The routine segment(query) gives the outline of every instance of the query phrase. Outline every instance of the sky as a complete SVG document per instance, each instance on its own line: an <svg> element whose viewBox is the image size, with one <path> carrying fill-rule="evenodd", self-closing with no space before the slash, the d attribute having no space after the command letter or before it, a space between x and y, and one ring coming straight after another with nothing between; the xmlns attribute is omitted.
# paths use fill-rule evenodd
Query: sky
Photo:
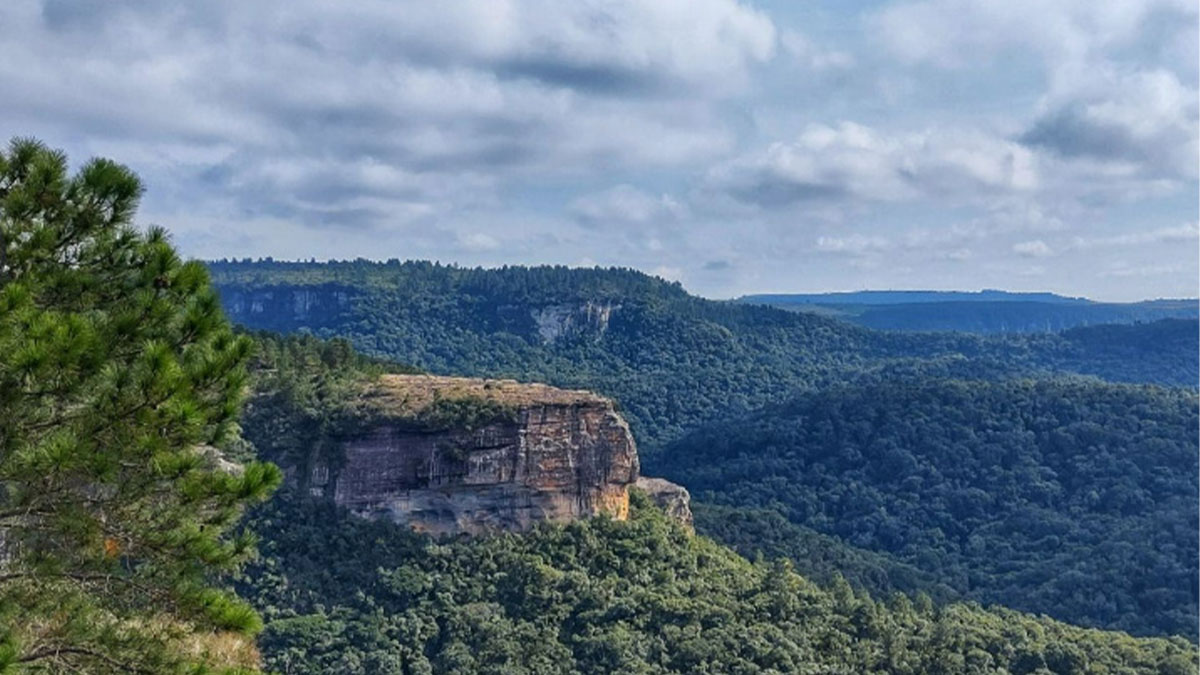
<svg viewBox="0 0 1200 675"><path fill-rule="evenodd" d="M202 258L430 259L467 265L542 264L629 266L670 279L701 295L879 289L1043 290L1110 300L1196 296L1200 277L1198 249L1198 14L1196 1L1173 0L921 0L916 2L675 0L284 1L5 0L0 5L0 136L34 136L67 152L75 163L100 155L132 166L147 186L138 222L165 226L185 255Z"/></svg>

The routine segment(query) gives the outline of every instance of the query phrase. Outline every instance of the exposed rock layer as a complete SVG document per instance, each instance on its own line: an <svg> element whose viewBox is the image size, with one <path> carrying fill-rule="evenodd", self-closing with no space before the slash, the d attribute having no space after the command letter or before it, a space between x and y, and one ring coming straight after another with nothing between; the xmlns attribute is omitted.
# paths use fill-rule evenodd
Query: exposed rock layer
<svg viewBox="0 0 1200 675"><path fill-rule="evenodd" d="M693 517L690 507L690 495L685 487L663 479L642 476L636 480L635 486L646 493L654 504L665 512L667 516L676 519L691 531L693 527Z"/></svg>
<svg viewBox="0 0 1200 675"><path fill-rule="evenodd" d="M381 413L362 432L340 442L342 461L314 460L305 481L312 495L327 497L361 515L386 518L437 534L525 529L540 521L563 522L605 513L623 520L629 507L627 487L638 479L638 454L627 424L615 410L611 400L589 393L510 381L389 374L367 395L367 401ZM459 424L442 416L422 422L424 412L451 401L447 409L490 409L491 419L470 418L474 425Z"/></svg>

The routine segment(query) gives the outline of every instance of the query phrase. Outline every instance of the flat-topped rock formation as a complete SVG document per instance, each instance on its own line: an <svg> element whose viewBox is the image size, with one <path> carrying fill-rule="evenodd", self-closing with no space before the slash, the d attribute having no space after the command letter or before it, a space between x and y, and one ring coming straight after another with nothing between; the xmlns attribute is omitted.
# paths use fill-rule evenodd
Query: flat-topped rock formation
<svg viewBox="0 0 1200 675"><path fill-rule="evenodd" d="M591 393L512 381L418 375L384 375L363 394L364 407L370 411L361 429L339 440L337 459L313 459L305 476L297 476L312 495L330 499L364 517L386 518L435 534L527 529L541 521L565 522L604 513L623 520L629 509L628 487L639 480L638 452L626 422L616 411L611 400ZM672 490L656 485L664 496Z"/></svg>

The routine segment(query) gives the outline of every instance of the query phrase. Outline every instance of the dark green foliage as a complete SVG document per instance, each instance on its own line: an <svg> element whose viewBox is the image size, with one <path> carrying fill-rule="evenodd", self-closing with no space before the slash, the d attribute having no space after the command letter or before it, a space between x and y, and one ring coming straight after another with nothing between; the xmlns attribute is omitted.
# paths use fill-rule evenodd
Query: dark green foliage
<svg viewBox="0 0 1200 675"><path fill-rule="evenodd" d="M1068 369L1079 373L1099 376L1112 381L1137 383L1142 382L1184 386L1196 388L1200 381L1200 349L1197 345L1198 322L1189 320L1168 319L1151 323L1127 326L1121 325L1101 325L1064 331L1062 337L1073 346L1063 365Z"/></svg>
<svg viewBox="0 0 1200 675"><path fill-rule="evenodd" d="M437 431L451 428L474 429L496 421L515 419L515 409L495 401L466 397L446 399L435 396L431 404L401 419L394 418L394 411L381 411L370 405L366 390L379 375L386 373L418 373L415 368L361 355L343 339L322 340L309 335L279 336L267 333L253 335L257 347L252 364L253 388L242 417L242 434L249 443L240 450L289 466L299 467L300 475L307 475L307 467L320 458L326 466L338 467L343 459L337 454L340 440L371 424L380 415L423 431Z"/></svg>
<svg viewBox="0 0 1200 675"><path fill-rule="evenodd" d="M346 340L322 340L306 335L283 337L262 333L253 336L257 347L251 366L253 377L253 391L241 419L245 437L254 445L248 451L287 465L304 466L317 453L330 451L334 445L329 442L365 424L372 412L360 405L361 394L365 386L382 373L413 373L416 369L368 357L356 352Z"/></svg>
<svg viewBox="0 0 1200 675"><path fill-rule="evenodd" d="M767 559L787 558L794 562L799 573L826 587L838 578L844 579L856 589L863 589L878 597L889 597L897 592L915 596L924 593L940 604L959 598L959 593L939 581L935 574L901 562L887 555L850 546L838 538L792 522L775 510L767 508L736 507L694 500L692 506L696 530L752 559L761 557Z"/></svg>
<svg viewBox="0 0 1200 675"><path fill-rule="evenodd" d="M1006 610L957 604L939 609L925 599L880 602L854 592L842 581L826 591L793 573L786 563L751 563L702 538L688 536L640 498L634 498L632 521L595 520L539 529L528 536L508 535L437 542L389 524L344 517L327 505L279 501L256 516L254 528L272 535L262 544L263 556L242 582L269 621L260 641L267 667L285 673L403 674L418 673L859 673L1193 673L1192 646L1183 640L1143 639L1079 628Z"/></svg>
<svg viewBox="0 0 1200 675"><path fill-rule="evenodd" d="M790 521L919 569L968 598L1046 614L1075 623L1152 634L1195 634L1197 619L1197 399L1194 392L1153 387L1104 384L1089 380L991 383L905 379L866 386L835 388L698 431L667 447L646 469L687 485L698 498L730 506L772 509ZM745 550L754 548L744 534L720 525L708 531ZM770 543L768 553L786 553L790 543Z"/></svg>
<svg viewBox="0 0 1200 675"><path fill-rule="evenodd" d="M888 377L899 371L946 377L991 378L1057 372L1080 372L1114 380L1196 385L1198 367L1196 322L1183 322L1163 328L1140 326L1121 336L1078 331L1062 335L994 336L882 333L822 317L745 304L709 301L689 295L680 287L630 270L507 267L493 270L456 268L421 262L355 263L210 262L225 308L235 320L254 328L344 337L365 352L406 362L435 373L504 377L591 389L618 399L646 454L702 423L778 401L802 389L814 389L854 379ZM1158 339L1164 330L1174 336L1166 343Z"/></svg>
<svg viewBox="0 0 1200 675"><path fill-rule="evenodd" d="M215 630L253 634L260 626L257 615L237 598L212 587L214 575L237 566L252 551L253 537L227 535L244 504L264 498L281 479L276 467L252 462L236 473L217 468L212 447L229 439L239 413L251 343L232 334L202 264L180 260L161 229L140 232L130 225L142 189L136 176L123 166L97 158L69 176L65 156L33 141L17 140L0 157L0 646L0 671L29 668L56 672L175 671L222 661L202 644Z"/></svg>
<svg viewBox="0 0 1200 675"><path fill-rule="evenodd" d="M423 431L438 431L451 429L474 430L495 422L516 422L517 408L492 400L475 397L442 398L436 395L431 404L423 408L407 421Z"/></svg>

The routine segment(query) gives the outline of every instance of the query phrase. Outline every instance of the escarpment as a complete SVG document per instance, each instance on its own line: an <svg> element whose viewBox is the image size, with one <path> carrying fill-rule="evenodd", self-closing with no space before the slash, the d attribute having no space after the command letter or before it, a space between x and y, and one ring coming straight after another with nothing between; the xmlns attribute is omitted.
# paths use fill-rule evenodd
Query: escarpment
<svg viewBox="0 0 1200 675"><path fill-rule="evenodd" d="M432 534L477 533L501 530L522 531L541 521L564 522L604 514L623 520L629 511L628 488L639 480L638 452L628 426L609 399L591 393L512 381L414 375L384 375L363 394L364 420L355 430L333 441L333 449L312 457L306 467L291 468L292 481L315 497L330 499L360 516L389 519Z"/></svg>

